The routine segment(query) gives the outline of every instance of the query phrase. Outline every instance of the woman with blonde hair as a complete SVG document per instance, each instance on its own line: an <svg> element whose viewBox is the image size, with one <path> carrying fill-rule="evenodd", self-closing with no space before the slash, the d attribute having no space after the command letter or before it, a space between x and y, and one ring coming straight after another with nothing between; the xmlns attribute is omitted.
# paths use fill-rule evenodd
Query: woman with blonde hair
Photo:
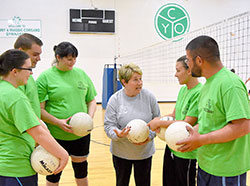
<svg viewBox="0 0 250 186"><path fill-rule="evenodd" d="M110 150L112 154L114 167L116 174L116 186L128 186L133 165L134 170L134 175L136 186L150 186L150 180L152 156L155 152L154 140L155 133L151 131L148 138L143 143L132 143L126 138L130 129L125 126L133 119L139 119L143 120L147 123L156 117L160 117L160 110L155 97L152 93L147 90L142 88L143 84L142 79L142 72L138 65L132 64L123 65L119 70L119 79L123 86L123 88L110 97L106 109L104 121L104 128L107 135L111 140Z"/></svg>

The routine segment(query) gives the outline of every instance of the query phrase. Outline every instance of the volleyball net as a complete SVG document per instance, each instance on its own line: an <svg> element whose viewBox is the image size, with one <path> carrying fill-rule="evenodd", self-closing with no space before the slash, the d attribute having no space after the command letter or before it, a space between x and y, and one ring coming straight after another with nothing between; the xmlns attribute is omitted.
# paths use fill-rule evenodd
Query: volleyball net
<svg viewBox="0 0 250 186"><path fill-rule="evenodd" d="M175 64L177 59L185 54L185 48L188 43L197 36L204 35L210 36L216 40L219 46L222 64L229 69L235 69L235 73L245 82L248 78L250 74L250 63L249 65L250 57L250 12L246 12L241 14L221 21L186 34L172 39L143 48L129 54L118 57L117 62L121 64L134 63L140 66L143 72L143 81L155 86L167 86L175 84L178 84L177 80L174 76L175 72ZM201 81L205 81L203 78Z"/></svg>

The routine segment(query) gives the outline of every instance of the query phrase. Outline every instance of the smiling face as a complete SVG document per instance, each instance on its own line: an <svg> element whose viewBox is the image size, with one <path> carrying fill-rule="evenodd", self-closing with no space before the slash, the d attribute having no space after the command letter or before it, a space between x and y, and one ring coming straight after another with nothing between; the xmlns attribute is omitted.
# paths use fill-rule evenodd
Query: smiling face
<svg viewBox="0 0 250 186"><path fill-rule="evenodd" d="M32 71L28 70L32 68L31 62L30 58L29 58L25 60L25 62L20 69L16 69L16 78L17 84L18 86L27 84L27 82L31 74L33 74ZM24 69L21 69L22 68Z"/></svg>
<svg viewBox="0 0 250 186"><path fill-rule="evenodd" d="M176 76L178 80L180 85L186 84L189 80L190 75L189 71L190 73L189 69L186 69L183 64L183 62L178 62L177 60L176 65L176 69L175 78Z"/></svg>
<svg viewBox="0 0 250 186"><path fill-rule="evenodd" d="M133 73L129 81L126 84L125 80L122 80L122 82L124 86L126 95L130 97L136 96L136 95L140 93L141 90L143 85L142 76L143 75L139 75L141 74L134 72L136 73Z"/></svg>
<svg viewBox="0 0 250 186"><path fill-rule="evenodd" d="M25 50L25 51L29 56L31 60L32 66L32 68L35 68L38 62L39 61L41 60L40 56L42 52L41 46L40 46L37 44L33 43L30 49Z"/></svg>
<svg viewBox="0 0 250 186"><path fill-rule="evenodd" d="M66 71L72 70L74 65L75 65L76 61L76 57L69 56L60 58L57 54L57 67L59 70Z"/></svg>

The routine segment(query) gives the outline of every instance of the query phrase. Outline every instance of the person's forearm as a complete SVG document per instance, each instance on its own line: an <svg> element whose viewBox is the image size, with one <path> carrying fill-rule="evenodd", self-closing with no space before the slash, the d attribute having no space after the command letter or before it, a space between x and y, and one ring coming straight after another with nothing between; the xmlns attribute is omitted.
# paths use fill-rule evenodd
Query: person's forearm
<svg viewBox="0 0 250 186"><path fill-rule="evenodd" d="M43 147L43 148L54 156L58 158L60 162L58 168L52 173L57 174L63 170L67 164L69 156L69 155L65 149L58 144L56 140L52 137L50 133L44 129L41 125L37 125L39 126L36 126L27 130L27 133L32 136L33 139Z"/></svg>
<svg viewBox="0 0 250 186"><path fill-rule="evenodd" d="M59 120L55 117L47 112L45 109L41 108L41 119L46 122L50 124L57 125L58 127Z"/></svg>
<svg viewBox="0 0 250 186"><path fill-rule="evenodd" d="M174 108L172 113L171 115L175 120L175 113L176 109Z"/></svg>
<svg viewBox="0 0 250 186"><path fill-rule="evenodd" d="M197 117L187 116L186 116L184 120L186 122L193 126L196 124L198 118Z"/></svg>
<svg viewBox="0 0 250 186"><path fill-rule="evenodd" d="M48 129L47 125L43 122L44 121L39 119L39 121L41 124L41 125L46 131L50 132Z"/></svg>
<svg viewBox="0 0 250 186"><path fill-rule="evenodd" d="M237 121L236 123L231 123L227 125L221 129L205 134L200 135L200 139L203 145L211 144L224 143L234 140L243 136L249 133L250 131L250 120L248 120L244 119L246 120Z"/></svg>
<svg viewBox="0 0 250 186"><path fill-rule="evenodd" d="M159 126L164 128L168 128L169 126L170 125L175 122L177 121L173 121L169 120L170 121L159 120L160 123Z"/></svg>
<svg viewBox="0 0 250 186"><path fill-rule="evenodd" d="M67 154L67 153L56 141L51 135L48 131L47 131L40 125L39 125L27 130L27 133L32 136L33 139L42 146L49 152L53 155L60 159L65 158L65 157Z"/></svg>
<svg viewBox="0 0 250 186"><path fill-rule="evenodd" d="M97 108L96 104L96 100L95 99L93 100L92 101L88 103L88 114L93 118L96 111L96 106Z"/></svg>

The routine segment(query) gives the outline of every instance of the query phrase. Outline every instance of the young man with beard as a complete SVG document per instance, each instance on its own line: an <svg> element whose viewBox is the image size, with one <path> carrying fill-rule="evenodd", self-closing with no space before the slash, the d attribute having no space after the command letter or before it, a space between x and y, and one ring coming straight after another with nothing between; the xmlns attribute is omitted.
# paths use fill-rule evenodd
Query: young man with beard
<svg viewBox="0 0 250 186"><path fill-rule="evenodd" d="M191 151L198 148L197 155L198 167L198 173L197 186L223 186L227 185L234 186L246 186L246 173L250 168L250 148L249 144L250 140L250 108L247 91L245 85L239 77L223 66L220 57L219 48L217 42L212 38L208 36L199 36L187 44L186 51L188 60L188 64L194 77L205 77L206 81L200 93L198 109L198 122L199 128L198 132L188 127L187 128L190 134L188 139L176 143L182 146L178 149L184 152Z"/></svg>

